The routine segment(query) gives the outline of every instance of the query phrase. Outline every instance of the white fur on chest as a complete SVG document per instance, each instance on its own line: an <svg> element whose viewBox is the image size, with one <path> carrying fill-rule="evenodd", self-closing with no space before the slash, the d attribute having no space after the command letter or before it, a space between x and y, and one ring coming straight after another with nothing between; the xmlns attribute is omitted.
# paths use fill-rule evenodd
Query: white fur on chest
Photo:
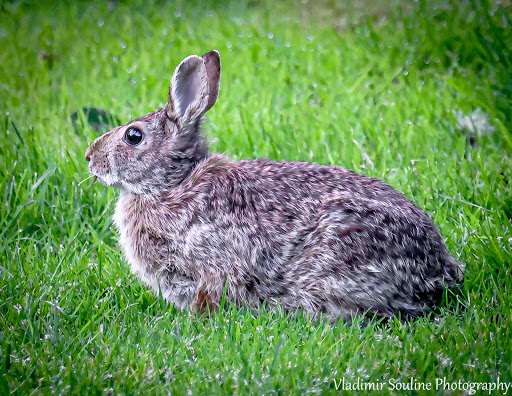
<svg viewBox="0 0 512 396"><path fill-rule="evenodd" d="M148 263L143 263L141 252L142 247L139 239L141 230L136 229L137 226L129 214L135 200L131 193L121 191L113 217L114 223L119 233L120 238L119 243L130 266L132 271L146 284L154 290L157 294L161 294L169 303L174 303L176 307L182 309L190 305L196 288L196 282L185 276L167 271L165 265L158 270L152 272L148 271Z"/></svg>
<svg viewBox="0 0 512 396"><path fill-rule="evenodd" d="M133 205L133 201L129 192L125 192L121 190L120 194L113 217L114 224L119 233L119 243L129 264L131 265L132 272L139 276L141 280L153 289L157 291L161 288L160 287L157 277L146 270L146 265L141 261L140 256L137 252L137 239L136 241L137 232L134 228L134 224L129 220L128 215L131 205Z"/></svg>

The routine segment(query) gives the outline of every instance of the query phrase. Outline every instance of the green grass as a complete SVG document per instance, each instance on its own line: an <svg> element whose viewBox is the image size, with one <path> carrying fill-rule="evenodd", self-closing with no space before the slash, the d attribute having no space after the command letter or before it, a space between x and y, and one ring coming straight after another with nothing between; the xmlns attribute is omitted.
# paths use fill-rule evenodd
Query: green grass
<svg viewBox="0 0 512 396"><path fill-rule="evenodd" d="M351 5L334 1L286 3L244 1L215 3L207 0L200 2L114 4L112 11L105 4L45 5L16 2L0 4L0 394L78 393L177 394L258 393L275 394L336 393L334 381L418 381L435 383L436 378L474 382L511 381L512 278L511 274L512 218L512 23L510 6L477 1L366 2ZM98 133L89 127L75 129L69 115L86 105L103 108L125 122L163 105L173 69L185 56L215 48L221 52L223 67L221 93L205 124L214 151L224 152L237 159L260 156L340 165L380 178L404 192L434 218L455 257L467 263L465 281L456 301L445 304L438 314L404 323L396 321L328 325L264 310L257 316L231 307L208 318L174 310L139 283L124 262L111 221L117 192L102 186L77 186L88 174L83 152ZM458 128L454 110L469 114L478 108L487 113L494 130L486 134L471 134Z"/></svg>

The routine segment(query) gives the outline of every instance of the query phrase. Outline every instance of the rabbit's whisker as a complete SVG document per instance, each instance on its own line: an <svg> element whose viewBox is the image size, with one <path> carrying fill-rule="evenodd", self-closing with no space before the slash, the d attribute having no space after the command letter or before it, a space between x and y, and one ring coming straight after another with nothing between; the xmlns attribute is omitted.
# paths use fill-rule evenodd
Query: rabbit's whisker
<svg viewBox="0 0 512 396"><path fill-rule="evenodd" d="M92 177L96 177L94 175L90 175L90 176L80 182L79 182L78 186L80 186L86 181L92 178Z"/></svg>
<svg viewBox="0 0 512 396"><path fill-rule="evenodd" d="M81 186L83 183L92 178L94 178L94 180L92 184L91 185L91 186L96 182L97 178L95 175L92 175L88 177L80 182L79 182L78 186Z"/></svg>
<svg viewBox="0 0 512 396"><path fill-rule="evenodd" d="M94 181L93 179L92 183L87 190L88 191L90 190L93 185L94 187L94 182L95 184L98 180L98 179L95 175L94 177Z"/></svg>
<svg viewBox="0 0 512 396"><path fill-rule="evenodd" d="M96 182L98 179L95 175L94 178L94 179L92 183L89 187L87 191L89 191Z"/></svg>

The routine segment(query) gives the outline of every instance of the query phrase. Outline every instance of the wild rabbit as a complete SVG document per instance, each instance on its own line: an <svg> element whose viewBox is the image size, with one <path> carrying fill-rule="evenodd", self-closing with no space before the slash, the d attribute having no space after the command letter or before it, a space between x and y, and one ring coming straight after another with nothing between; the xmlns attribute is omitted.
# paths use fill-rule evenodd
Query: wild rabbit
<svg viewBox="0 0 512 396"><path fill-rule="evenodd" d="M333 319L369 312L382 316L414 317L439 302L445 288L452 288L457 280L462 280L464 267L451 256L438 230L428 216L403 195L387 184L340 167L300 162L280 162L263 159L235 161L221 154L209 154L206 139L200 135L203 116L217 101L220 78L220 57L218 51L210 51L201 57L194 55L185 58L176 69L171 81L168 100L164 107L114 129L95 140L85 152L90 172L105 185L121 188L113 220L120 234L120 243L133 270L140 278L168 301L180 308L190 307L201 312L218 306L225 290L227 301L257 309L264 301L271 305L278 304L288 310L302 309L314 315L321 313Z"/></svg>

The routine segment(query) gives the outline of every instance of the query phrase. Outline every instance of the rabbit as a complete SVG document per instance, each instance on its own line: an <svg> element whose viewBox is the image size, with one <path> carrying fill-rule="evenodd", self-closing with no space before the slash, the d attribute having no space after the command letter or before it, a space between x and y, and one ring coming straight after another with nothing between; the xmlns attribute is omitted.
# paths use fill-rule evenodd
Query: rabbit
<svg viewBox="0 0 512 396"><path fill-rule="evenodd" d="M201 56L190 55L177 66L171 80L168 99L164 107L113 129L91 143L85 154L89 170L102 184L120 189L113 220L119 233L119 242L133 271L146 284L176 307L202 313L218 309L223 298L237 306L257 310L262 304L329 318L350 320L354 315L409 318L421 315L438 304L446 288L451 289L463 280L464 264L453 258L432 220L403 194L379 180L361 175L338 166L328 166L304 162L283 162L264 159L233 160L223 154L209 154L206 138L201 133L202 117L215 103L219 93L221 65L219 52L213 50Z"/></svg>

